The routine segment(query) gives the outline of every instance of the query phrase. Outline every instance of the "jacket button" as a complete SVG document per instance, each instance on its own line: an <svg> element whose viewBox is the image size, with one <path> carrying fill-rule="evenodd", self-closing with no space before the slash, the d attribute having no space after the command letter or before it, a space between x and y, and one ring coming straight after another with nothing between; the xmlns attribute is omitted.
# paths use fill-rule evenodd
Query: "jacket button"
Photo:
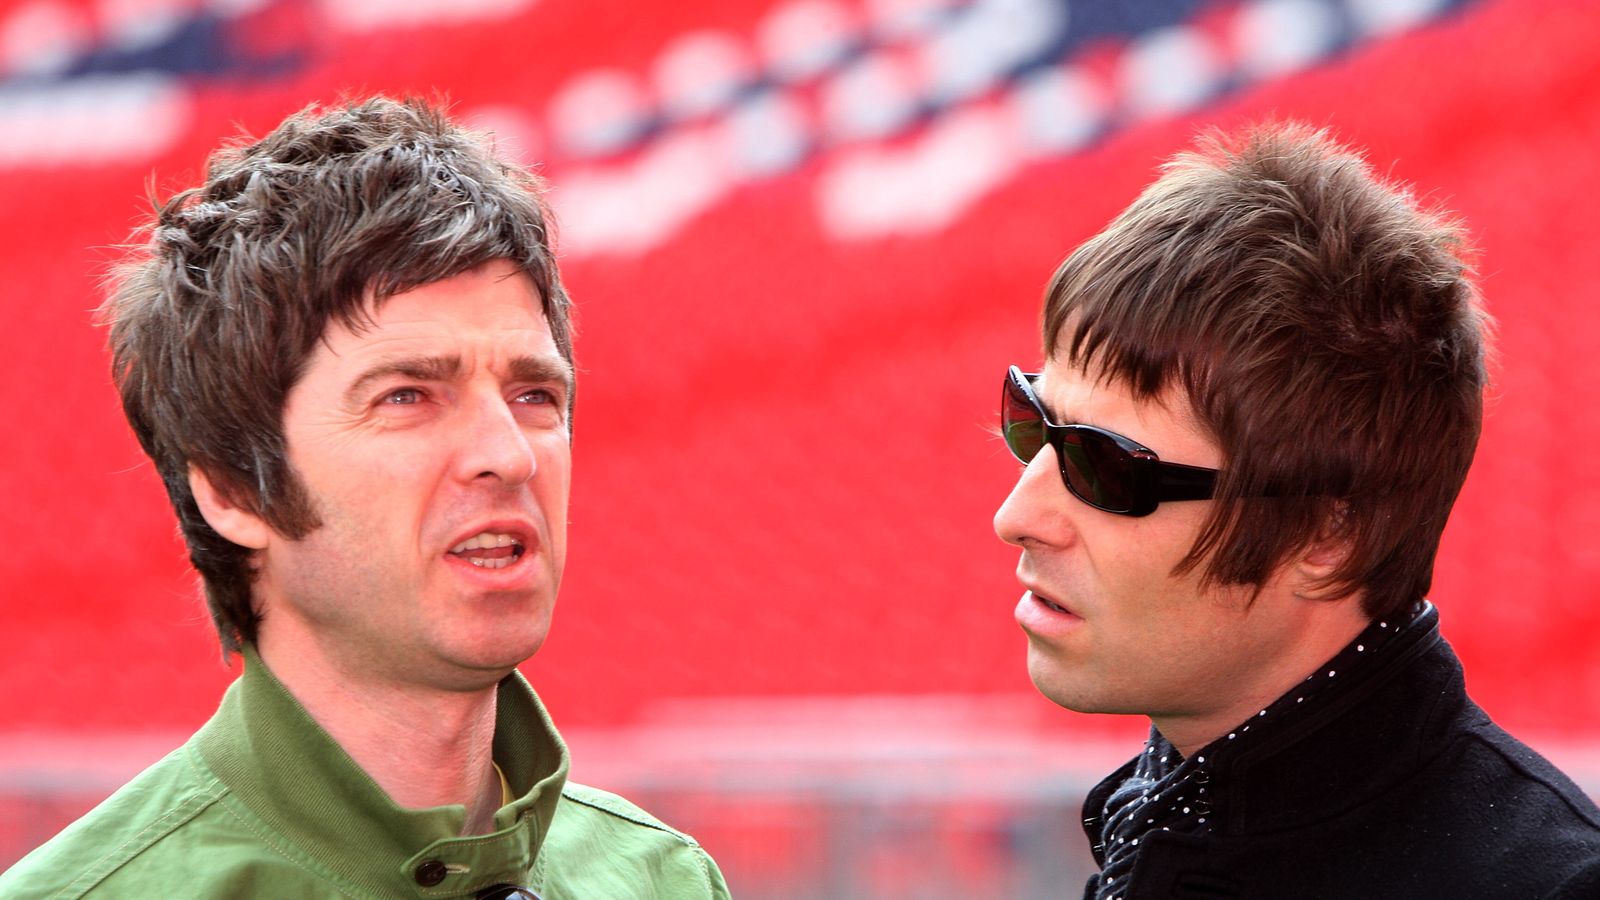
<svg viewBox="0 0 1600 900"><path fill-rule="evenodd" d="M428 859L419 864L414 871L415 882L424 887L433 887L441 883L447 877L447 868L442 862L436 859Z"/></svg>

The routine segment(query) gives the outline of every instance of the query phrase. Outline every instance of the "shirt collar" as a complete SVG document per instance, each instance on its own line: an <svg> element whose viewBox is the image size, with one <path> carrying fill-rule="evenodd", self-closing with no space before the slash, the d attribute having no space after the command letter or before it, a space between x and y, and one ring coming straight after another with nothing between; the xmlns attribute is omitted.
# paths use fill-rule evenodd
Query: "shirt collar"
<svg viewBox="0 0 1600 900"><path fill-rule="evenodd" d="M1341 710L1351 698L1363 697L1372 680L1393 667L1389 663L1407 660L1406 649L1437 632L1437 610L1425 600L1410 608L1384 619L1374 619L1340 651L1267 706L1196 752L1193 763L1203 768L1222 769L1235 758L1282 735L1297 735L1323 721L1322 710L1330 706ZM1152 742L1171 747L1152 727ZM1190 763L1174 751L1173 755L1179 763Z"/></svg>
<svg viewBox="0 0 1600 900"><path fill-rule="evenodd" d="M261 661L253 646L244 646L245 672L228 690L216 715L196 735L201 756L238 802L272 831L267 842L287 842L335 879L376 895L428 897L468 896L489 884L512 883L539 889L543 869L537 856L552 822L569 767L568 752L542 704L521 674L514 672L499 684L493 755L516 799L496 812L492 834L461 836L466 810L460 805L413 810L399 807L313 719Z"/></svg>
<svg viewBox="0 0 1600 900"><path fill-rule="evenodd" d="M1391 619L1374 620L1341 651L1269 705L1186 759L1153 727L1142 753L1091 790L1084 807L1084 826L1102 874L1126 875L1133 854L1125 849L1147 828L1195 833L1242 830L1260 823L1263 809L1291 817L1308 809L1305 803L1281 804L1286 782L1314 782L1291 775L1304 766L1325 774L1342 766L1365 767L1366 780L1376 783L1369 754L1348 752L1352 745L1359 745L1372 717L1350 718L1349 713L1389 683L1395 673L1438 644L1438 611L1426 601ZM1284 766L1287 774L1281 778L1268 773ZM1111 866L1120 855L1123 866Z"/></svg>

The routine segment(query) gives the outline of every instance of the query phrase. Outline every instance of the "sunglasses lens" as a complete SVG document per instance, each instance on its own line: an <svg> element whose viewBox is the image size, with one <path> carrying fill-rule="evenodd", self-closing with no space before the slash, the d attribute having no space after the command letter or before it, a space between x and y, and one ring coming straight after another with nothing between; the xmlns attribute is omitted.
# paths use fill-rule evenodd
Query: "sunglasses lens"
<svg viewBox="0 0 1600 900"><path fill-rule="evenodd" d="M1131 513L1135 506L1137 460L1111 434L1086 426L1062 426L1056 434L1061 440L1056 444L1062 476L1073 494L1088 504L1112 513ZM1050 433L1056 426L1047 426L1044 413L1020 378L1025 378L1013 368L1006 379L1002 400L1002 432L1008 447L1017 459L1026 464L1032 461L1052 437Z"/></svg>
<svg viewBox="0 0 1600 900"><path fill-rule="evenodd" d="M1134 458L1115 443L1109 436L1085 429L1074 429L1066 434L1063 442L1062 469L1069 486L1076 495L1092 505L1110 512L1125 512L1133 508Z"/></svg>
<svg viewBox="0 0 1600 900"><path fill-rule="evenodd" d="M1045 443L1045 431L1041 413L1015 383L1008 377L1005 383L1002 404L1002 430L1007 446L1020 462L1029 463L1039 452Z"/></svg>

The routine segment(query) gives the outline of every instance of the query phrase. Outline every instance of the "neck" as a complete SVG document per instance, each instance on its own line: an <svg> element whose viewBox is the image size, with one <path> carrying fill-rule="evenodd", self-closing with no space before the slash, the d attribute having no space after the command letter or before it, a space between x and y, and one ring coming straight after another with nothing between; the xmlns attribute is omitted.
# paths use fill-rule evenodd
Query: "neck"
<svg viewBox="0 0 1600 900"><path fill-rule="evenodd" d="M1305 617L1301 627L1283 653L1277 655L1269 664L1256 667L1248 681L1218 686L1219 702L1183 713L1151 716L1151 722L1185 759L1207 745L1223 737L1288 692L1337 654L1368 626L1369 621L1361 611L1358 599L1351 598L1340 601L1301 601L1327 604Z"/></svg>
<svg viewBox="0 0 1600 900"><path fill-rule="evenodd" d="M496 689L492 685L477 691L451 691L404 683L340 659L315 640L295 640L282 629L289 617L279 616L273 630L262 629L256 646L263 662L312 718L400 807L418 809L457 804L466 808L463 834L481 834L493 831L493 815L502 803L500 778L491 761L496 718Z"/></svg>

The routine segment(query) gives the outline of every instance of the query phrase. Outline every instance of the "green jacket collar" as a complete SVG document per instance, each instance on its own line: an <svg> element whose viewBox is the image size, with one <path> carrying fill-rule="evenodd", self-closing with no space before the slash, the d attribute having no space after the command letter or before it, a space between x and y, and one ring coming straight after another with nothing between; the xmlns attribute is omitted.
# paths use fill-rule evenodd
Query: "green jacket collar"
<svg viewBox="0 0 1600 900"><path fill-rule="evenodd" d="M465 896L491 884L510 883L541 889L543 870L538 855L556 812L569 764L568 752L536 695L519 672L508 676L499 686L493 756L518 798L495 813L496 832L484 835L460 836L466 810L459 805L417 810L400 808L309 715L261 661L253 646L245 645L245 672L228 690L217 713L195 737L204 761L237 799L280 839L339 879L365 891L392 896L442 897Z"/></svg>

